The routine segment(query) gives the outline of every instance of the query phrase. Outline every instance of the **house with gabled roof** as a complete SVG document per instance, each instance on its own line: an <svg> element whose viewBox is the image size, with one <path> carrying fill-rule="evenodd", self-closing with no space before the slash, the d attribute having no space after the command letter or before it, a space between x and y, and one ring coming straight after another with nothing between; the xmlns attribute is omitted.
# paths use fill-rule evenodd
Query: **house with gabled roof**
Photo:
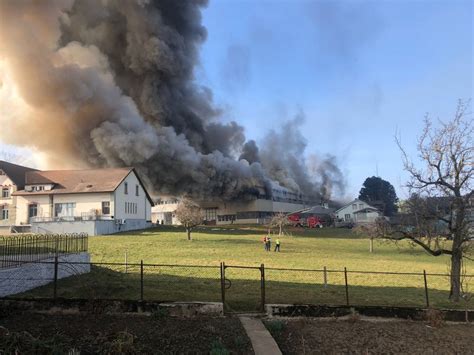
<svg viewBox="0 0 474 355"><path fill-rule="evenodd" d="M122 231L143 229L151 226L151 207L153 203L152 199L135 169L131 168L109 168L107 169L29 171L25 174L24 188L13 193L16 200L16 225L23 226L31 226L31 231L37 233L66 233L83 232L91 235L110 234Z"/></svg>
<svg viewBox="0 0 474 355"><path fill-rule="evenodd" d="M32 172L37 170L31 168L14 164L0 160L0 233L10 233L16 221L16 197L12 195L18 190L23 190L25 183L25 176L27 172Z"/></svg>
<svg viewBox="0 0 474 355"><path fill-rule="evenodd" d="M359 199L355 199L355 200L343 206L335 211L336 216L336 220L340 222L353 223L370 223L375 221L379 217L383 216L382 212L373 206L370 205L366 202Z"/></svg>

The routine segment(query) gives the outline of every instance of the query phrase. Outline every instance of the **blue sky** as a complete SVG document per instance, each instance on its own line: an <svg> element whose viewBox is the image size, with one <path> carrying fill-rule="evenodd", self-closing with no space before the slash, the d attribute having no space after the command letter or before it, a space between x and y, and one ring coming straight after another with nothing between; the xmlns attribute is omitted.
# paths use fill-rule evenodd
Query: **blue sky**
<svg viewBox="0 0 474 355"><path fill-rule="evenodd" d="M471 1L274 1L212 0L202 16L208 31L208 38L201 50L201 64L197 71L197 80L213 90L216 103L226 108L225 119L236 120L245 126L248 138L260 140L270 128L277 128L300 111L305 112L306 120L301 129L308 142L307 153L332 154L337 156L348 181L347 197L355 197L366 177L375 175L377 166L379 175L394 185L401 198L405 197L401 186L408 177L402 170L401 157L393 136L399 131L403 143L414 156L415 137L421 132L422 119L427 111L435 117L450 118L459 98L473 97L473 7Z"/></svg>

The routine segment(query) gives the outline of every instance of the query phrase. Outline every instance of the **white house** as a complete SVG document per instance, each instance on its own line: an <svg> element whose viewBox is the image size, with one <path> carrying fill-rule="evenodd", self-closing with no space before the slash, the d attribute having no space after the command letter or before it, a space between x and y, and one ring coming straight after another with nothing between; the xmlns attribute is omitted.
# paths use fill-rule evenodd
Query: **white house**
<svg viewBox="0 0 474 355"><path fill-rule="evenodd" d="M12 193L16 200L16 225L30 225L32 231L38 233L63 233L84 232L90 235L109 234L121 231L127 231L148 228L151 224L151 208L153 202L134 168L113 168L111 169L33 171L26 172L24 189Z"/></svg>
<svg viewBox="0 0 474 355"><path fill-rule="evenodd" d="M0 161L0 233L10 233L12 228L15 224L16 216L16 197L13 196L13 193L24 188L26 171L35 171L37 170L26 167L10 163L4 161Z"/></svg>
<svg viewBox="0 0 474 355"><path fill-rule="evenodd" d="M335 211L336 216L336 220L341 221L352 223L366 223L373 222L379 217L383 214L377 209L366 202L358 199L355 200L347 204L339 209Z"/></svg>

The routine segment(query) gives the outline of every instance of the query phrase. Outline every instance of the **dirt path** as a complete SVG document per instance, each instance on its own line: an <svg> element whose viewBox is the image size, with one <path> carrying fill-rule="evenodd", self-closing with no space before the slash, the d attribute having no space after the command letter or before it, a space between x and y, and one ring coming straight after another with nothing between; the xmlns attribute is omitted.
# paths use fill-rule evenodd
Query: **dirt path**
<svg viewBox="0 0 474 355"><path fill-rule="evenodd" d="M474 354L474 324L466 324L444 325L438 328L431 327L422 322L406 321L377 322L362 320L353 321L343 320L303 319L293 319L291 320L273 320L266 323L273 336L284 354L378 354L382 353L387 354Z"/></svg>

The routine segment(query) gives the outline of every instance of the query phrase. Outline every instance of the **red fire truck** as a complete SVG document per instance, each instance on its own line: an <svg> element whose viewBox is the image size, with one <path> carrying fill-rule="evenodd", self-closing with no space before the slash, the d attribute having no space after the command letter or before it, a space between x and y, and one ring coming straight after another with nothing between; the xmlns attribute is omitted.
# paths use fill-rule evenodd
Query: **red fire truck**
<svg viewBox="0 0 474 355"><path fill-rule="evenodd" d="M310 228L322 228L323 226L322 220L317 216L302 217L299 213L295 213L288 216L288 219L293 226L305 227Z"/></svg>

